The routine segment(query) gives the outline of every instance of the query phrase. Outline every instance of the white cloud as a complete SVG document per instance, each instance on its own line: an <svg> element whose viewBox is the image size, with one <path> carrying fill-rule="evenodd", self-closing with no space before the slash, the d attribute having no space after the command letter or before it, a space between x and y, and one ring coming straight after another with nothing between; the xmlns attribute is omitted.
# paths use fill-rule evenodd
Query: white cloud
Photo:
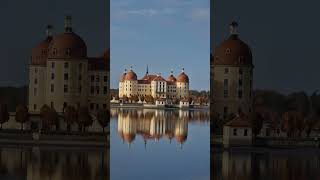
<svg viewBox="0 0 320 180"><path fill-rule="evenodd" d="M131 10L127 11L127 14L130 15L134 15L149 16L153 16L158 14L159 12L159 11L155 9L150 8L148 9L143 9L135 10Z"/></svg>
<svg viewBox="0 0 320 180"><path fill-rule="evenodd" d="M191 13L191 16L192 20L199 21L209 21L210 17L210 8L195 8L197 9L193 9Z"/></svg>

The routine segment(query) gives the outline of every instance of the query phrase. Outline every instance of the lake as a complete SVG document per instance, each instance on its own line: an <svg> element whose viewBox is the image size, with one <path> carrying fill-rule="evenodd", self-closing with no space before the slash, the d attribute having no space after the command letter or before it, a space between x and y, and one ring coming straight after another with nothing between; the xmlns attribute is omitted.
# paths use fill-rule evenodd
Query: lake
<svg viewBox="0 0 320 180"><path fill-rule="evenodd" d="M217 180L318 180L320 176L320 150L307 148L305 149L284 149L250 148L238 148L228 151L224 151L218 148L212 150L211 161L212 179Z"/></svg>
<svg viewBox="0 0 320 180"><path fill-rule="evenodd" d="M96 148L80 148L72 147L74 148L54 147L28 147L6 146L2 145L0 148L0 179L3 180L88 180L92 179L97 180L107 180L109 176L109 151L104 149Z"/></svg>
<svg viewBox="0 0 320 180"><path fill-rule="evenodd" d="M110 172L111 180L152 180L209 180L210 178L210 138L209 111L192 111L172 110L138 109L111 109L110 136Z"/></svg>

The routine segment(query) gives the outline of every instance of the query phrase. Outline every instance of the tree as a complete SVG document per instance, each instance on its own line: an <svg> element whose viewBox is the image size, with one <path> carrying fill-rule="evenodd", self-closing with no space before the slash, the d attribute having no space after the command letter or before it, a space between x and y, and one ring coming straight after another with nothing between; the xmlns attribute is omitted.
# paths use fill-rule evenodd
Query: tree
<svg viewBox="0 0 320 180"><path fill-rule="evenodd" d="M1 128L0 126L1 130L2 128L3 123L8 122L9 118L9 114L8 109L6 104L0 104L0 120Z"/></svg>
<svg viewBox="0 0 320 180"><path fill-rule="evenodd" d="M18 105L16 109L16 113L15 120L20 123L21 123L21 132L23 129L23 124L29 120L29 116L28 109L25 105Z"/></svg>
<svg viewBox="0 0 320 180"><path fill-rule="evenodd" d="M261 115L257 112L253 111L255 112L253 112L249 115L251 116L250 119L252 127L252 129L254 137L256 137L260 132L262 128L263 124L263 119Z"/></svg>
<svg viewBox="0 0 320 180"><path fill-rule="evenodd" d="M40 112L40 116L42 123L42 129L47 129L49 125L48 124L46 119L50 110L50 107L47 105L45 104L41 107Z"/></svg>
<svg viewBox="0 0 320 180"><path fill-rule="evenodd" d="M103 134L105 131L105 126L106 128L109 124L109 120L110 116L109 110L105 109L99 109L97 113L97 119L99 123L103 129Z"/></svg>
<svg viewBox="0 0 320 180"><path fill-rule="evenodd" d="M51 108L47 105L43 105L40 110L40 115L42 122L42 128L47 130L50 129L51 129L52 125L56 125L58 121L58 115L54 108Z"/></svg>
<svg viewBox="0 0 320 180"><path fill-rule="evenodd" d="M47 115L49 116L46 117L46 121L47 121L49 125L49 126L50 131L53 125L57 125L58 121L58 115L55 109L54 108L50 108L50 110Z"/></svg>
<svg viewBox="0 0 320 180"><path fill-rule="evenodd" d="M304 119L303 116L301 112L293 111L287 111L289 112L285 112L282 117L282 129L286 132L288 137L294 137L296 133L297 134L300 136L301 136L301 132L302 132L304 128L304 124L303 126Z"/></svg>
<svg viewBox="0 0 320 180"><path fill-rule="evenodd" d="M78 110L78 117L77 122L79 126L79 130L82 132L85 132L85 128L88 126L92 125L93 121L91 116L89 112L87 107L80 107Z"/></svg>
<svg viewBox="0 0 320 180"><path fill-rule="evenodd" d="M139 101L139 97L137 95L133 95L132 97L131 95L131 100L134 102L138 102Z"/></svg>
<svg viewBox="0 0 320 180"><path fill-rule="evenodd" d="M70 132L71 125L75 122L76 122L77 118L77 114L78 116L76 109L72 106L68 106L65 108L64 117L64 121L66 122L67 126L67 131Z"/></svg>
<svg viewBox="0 0 320 180"><path fill-rule="evenodd" d="M123 102L128 102L129 98L125 95L124 94L122 98Z"/></svg>
<svg viewBox="0 0 320 180"><path fill-rule="evenodd" d="M140 99L142 102L145 100L145 97L142 95L141 94Z"/></svg>

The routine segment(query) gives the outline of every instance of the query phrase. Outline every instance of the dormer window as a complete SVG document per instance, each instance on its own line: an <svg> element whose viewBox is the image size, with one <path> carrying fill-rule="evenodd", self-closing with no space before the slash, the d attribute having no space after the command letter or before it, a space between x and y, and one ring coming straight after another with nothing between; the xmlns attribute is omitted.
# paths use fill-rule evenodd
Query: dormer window
<svg viewBox="0 0 320 180"><path fill-rule="evenodd" d="M57 49L55 47L53 50L53 55L57 55Z"/></svg>
<svg viewBox="0 0 320 180"><path fill-rule="evenodd" d="M239 59L239 63L243 63L244 61L244 56L240 56Z"/></svg>
<svg viewBox="0 0 320 180"><path fill-rule="evenodd" d="M226 52L227 55L231 53L231 49L229 48L227 48L225 52Z"/></svg>
<svg viewBox="0 0 320 180"><path fill-rule="evenodd" d="M71 56L71 49L69 48L66 49L66 54L67 56Z"/></svg>

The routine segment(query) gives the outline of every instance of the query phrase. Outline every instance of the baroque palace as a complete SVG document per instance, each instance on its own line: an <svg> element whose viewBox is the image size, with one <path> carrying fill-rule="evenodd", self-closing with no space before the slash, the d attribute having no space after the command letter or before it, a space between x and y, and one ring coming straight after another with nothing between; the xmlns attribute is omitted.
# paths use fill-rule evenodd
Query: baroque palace
<svg viewBox="0 0 320 180"><path fill-rule="evenodd" d="M155 75L148 72L148 67L144 76L140 79L138 79L136 74L131 68L129 71L125 70L125 72L121 75L119 83L119 98L129 97L136 96L141 97L151 96L156 99L172 100L173 99L180 99L180 100L189 98L189 79L188 75L184 71L184 67L181 72L176 78L173 74L173 70L166 80L159 74Z"/></svg>
<svg viewBox="0 0 320 180"><path fill-rule="evenodd" d="M47 27L47 37L35 47L32 50L31 62L29 66L29 110L36 113L40 111L41 107L46 104L52 107L58 112L63 112L64 108L68 105L76 107L88 107L92 111L102 108L109 108L109 77L110 67L109 65L110 53L107 49L101 56L95 57L87 57L87 46L83 39L73 31L72 24L72 16L65 16L64 32L53 37L51 25Z"/></svg>

